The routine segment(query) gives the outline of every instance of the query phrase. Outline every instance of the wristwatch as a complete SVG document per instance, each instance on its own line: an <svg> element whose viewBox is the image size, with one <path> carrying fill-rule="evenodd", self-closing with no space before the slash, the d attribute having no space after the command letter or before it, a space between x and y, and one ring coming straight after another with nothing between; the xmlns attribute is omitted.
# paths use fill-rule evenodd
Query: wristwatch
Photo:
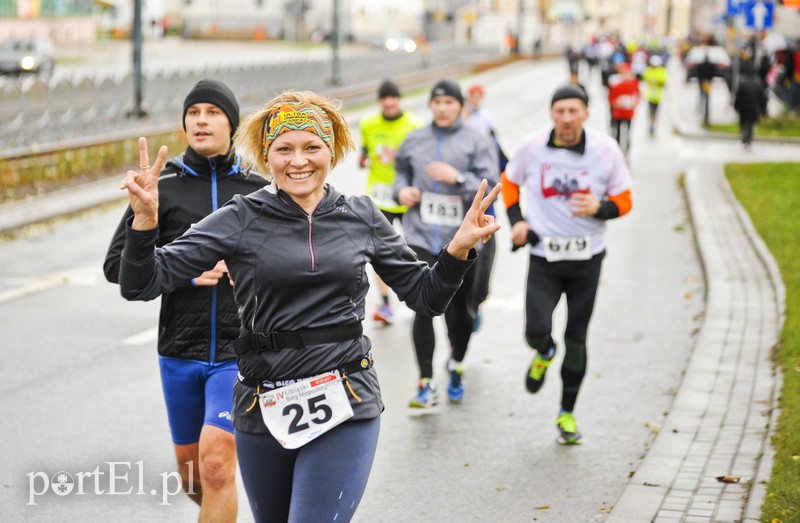
<svg viewBox="0 0 800 523"><path fill-rule="evenodd" d="M465 176L461 173L459 173L456 178L456 184L463 184L465 181Z"/></svg>

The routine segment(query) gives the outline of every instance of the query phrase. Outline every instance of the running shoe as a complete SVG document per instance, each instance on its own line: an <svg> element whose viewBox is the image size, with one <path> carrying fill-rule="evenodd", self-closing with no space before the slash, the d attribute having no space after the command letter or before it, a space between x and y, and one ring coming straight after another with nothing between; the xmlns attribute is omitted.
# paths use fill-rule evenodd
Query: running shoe
<svg viewBox="0 0 800 523"><path fill-rule="evenodd" d="M463 369L459 367L449 371L449 376L450 376L448 388L448 398L450 403L455 404L461 403L464 393L464 389L462 381Z"/></svg>
<svg viewBox="0 0 800 523"><path fill-rule="evenodd" d="M557 428L559 432L558 443L564 445L574 445L579 444L582 437L577 428L577 424L573 415L571 412L561 412L556 421Z"/></svg>
<svg viewBox="0 0 800 523"><path fill-rule="evenodd" d="M418 408L423 408L423 409L432 407L438 404L438 393L432 380L426 378L419 381L417 394L409 401L409 407Z"/></svg>
<svg viewBox="0 0 800 523"><path fill-rule="evenodd" d="M391 308L388 304L384 304L374 312L373 316L373 320L382 322L386 325L390 325L393 324L393 312Z"/></svg>
<svg viewBox="0 0 800 523"><path fill-rule="evenodd" d="M527 373L525 381L526 389L531 393L536 393L541 387L544 381L546 371L552 362L555 351L555 347L551 347L546 356L543 356L537 351L531 363Z"/></svg>

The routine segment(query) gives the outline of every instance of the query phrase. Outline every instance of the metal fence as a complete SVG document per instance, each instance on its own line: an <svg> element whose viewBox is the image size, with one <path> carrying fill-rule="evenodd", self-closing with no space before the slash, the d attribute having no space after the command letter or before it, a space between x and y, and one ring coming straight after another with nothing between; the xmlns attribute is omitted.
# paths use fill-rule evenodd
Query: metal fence
<svg viewBox="0 0 800 523"><path fill-rule="evenodd" d="M147 114L144 118L132 118L128 116L134 106L132 73L99 73L93 76L53 79L48 82L32 77L19 80L0 77L0 156L7 158L127 137L130 133L175 128L179 120L185 95L200 78L215 78L224 81L235 91L244 113L254 109L276 94L288 89L305 89L335 95L336 87L331 84L331 60L317 58L279 63L231 62L221 65L201 65L146 72L143 87L144 95L143 108ZM496 57L496 50L450 45L431 46L430 52L424 55L417 53L406 54L367 50L341 58L339 71L342 84L349 86L364 84L366 99L373 99L378 83L385 77L396 78L426 70L441 71L460 66L464 71L473 64Z"/></svg>

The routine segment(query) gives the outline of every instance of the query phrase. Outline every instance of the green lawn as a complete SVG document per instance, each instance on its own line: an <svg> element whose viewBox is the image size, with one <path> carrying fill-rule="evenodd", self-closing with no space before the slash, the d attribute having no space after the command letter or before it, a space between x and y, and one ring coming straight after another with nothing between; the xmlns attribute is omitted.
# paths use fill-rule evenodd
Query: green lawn
<svg viewBox="0 0 800 523"><path fill-rule="evenodd" d="M800 137L800 119L796 118L782 117L769 117L761 120L755 128L755 137ZM729 124L711 124L705 127L709 131L733 134L739 134L739 127L738 122Z"/></svg>
<svg viewBox="0 0 800 523"><path fill-rule="evenodd" d="M800 163L767 163L763 164L731 164L726 167L726 175L736 196L747 211L756 228L778 263L786 289L786 318L775 359L784 372L784 381L779 402L781 413L773 443L777 451L761 520L766 523L789 522L800 522L800 214Z"/></svg>

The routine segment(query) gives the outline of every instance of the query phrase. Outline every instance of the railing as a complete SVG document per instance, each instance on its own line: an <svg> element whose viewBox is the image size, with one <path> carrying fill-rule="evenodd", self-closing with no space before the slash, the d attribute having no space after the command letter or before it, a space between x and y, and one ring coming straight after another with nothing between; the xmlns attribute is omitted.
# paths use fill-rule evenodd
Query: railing
<svg viewBox="0 0 800 523"><path fill-rule="evenodd" d="M35 77L20 79L0 78L0 157L9 158L129 136L133 133L161 129L168 130L178 125L185 95L199 79L211 77L225 82L234 90L244 113L260 106L274 95L288 89L303 89L335 94L336 88L331 85L331 60L317 59L293 60L280 63L232 62L221 65L202 65L166 70L149 70L145 76L143 109L148 113L143 119L127 117L133 108L133 81L131 72L56 79L47 82ZM465 68L479 62L496 57L496 50L452 45L436 45L425 55L392 53L368 50L343 57L340 61L341 83L350 86L361 84L368 85L369 99L373 99L376 87L383 78L397 78L405 74L458 66Z"/></svg>

